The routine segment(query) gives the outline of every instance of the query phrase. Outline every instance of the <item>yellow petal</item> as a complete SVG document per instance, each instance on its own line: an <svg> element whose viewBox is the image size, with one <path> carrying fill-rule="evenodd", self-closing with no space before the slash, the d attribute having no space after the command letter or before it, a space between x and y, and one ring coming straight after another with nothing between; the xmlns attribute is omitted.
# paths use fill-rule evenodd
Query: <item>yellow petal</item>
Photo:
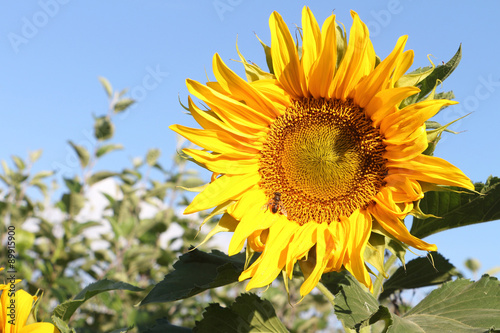
<svg viewBox="0 0 500 333"><path fill-rule="evenodd" d="M397 110L396 106L399 105L402 100L419 92L421 89L414 87L402 87L400 88L388 89L378 92L370 101L366 106L364 110L367 115L371 118L374 123L374 126L379 126L381 121L390 114L396 112Z"/></svg>
<svg viewBox="0 0 500 333"><path fill-rule="evenodd" d="M358 105L362 108L364 108L378 92L384 90L390 79L398 60L402 53L407 40L407 36L403 36L399 38L394 50L382 62L352 91L351 96Z"/></svg>
<svg viewBox="0 0 500 333"><path fill-rule="evenodd" d="M36 323L25 326L20 329L19 333L59 333L59 331L53 324L44 322L42 323Z"/></svg>
<svg viewBox="0 0 500 333"><path fill-rule="evenodd" d="M304 7L302 13L302 23L303 35L302 54L301 63L303 68L306 80L310 75L310 71L314 63L318 58L319 54L321 50L321 32L318 24L313 14L308 7Z"/></svg>
<svg viewBox="0 0 500 333"><path fill-rule="evenodd" d="M169 128L179 134L188 139L193 143L208 150L220 153L225 153L232 156L245 156L248 158L256 157L259 152L258 146L254 148L252 145L243 140L239 140L233 135L227 132L221 131L197 129L187 127L180 125L171 125Z"/></svg>
<svg viewBox="0 0 500 333"><path fill-rule="evenodd" d="M409 177L409 178L425 182L441 185L456 186L474 190L474 186L468 177L459 169L447 161L437 157L424 155L420 155L413 159L406 161L388 161L387 165L389 169L389 175L394 174Z"/></svg>
<svg viewBox="0 0 500 333"><path fill-rule="evenodd" d="M411 246L421 250L430 251L436 251L437 249L436 245L427 243L414 236L410 234L408 230L401 220L389 209L384 205L378 203L368 208L372 214L376 219L381 226L388 232L397 239Z"/></svg>
<svg viewBox="0 0 500 333"><path fill-rule="evenodd" d="M396 143L390 143L389 140L383 140L386 145L385 151L383 157L389 160L396 161L394 160L400 161L409 160L414 158L419 155L427 149L428 145L427 137L425 129L425 126L422 126L413 132L404 142Z"/></svg>
<svg viewBox="0 0 500 333"><path fill-rule="evenodd" d="M270 227L269 234L265 250L262 254L262 260L260 264L246 288L247 290L262 287L270 284L277 276L286 264L288 245L294 234L300 226L299 224L291 222L283 215L273 214L277 217L277 221Z"/></svg>
<svg viewBox="0 0 500 333"><path fill-rule="evenodd" d="M325 268L327 264L327 254L332 252L333 246L332 242L326 240L326 237L329 235L326 230L329 227L323 223L317 225L316 230L316 262L313 270L309 272L307 277L303 283L300 288L300 292L301 296L304 296L311 292L318 283Z"/></svg>
<svg viewBox="0 0 500 333"><path fill-rule="evenodd" d="M403 53L402 57L398 57L398 64L397 64L389 86L391 88L395 87L397 86L396 82L404 75L411 66L413 64L414 54L413 50L408 50Z"/></svg>
<svg viewBox="0 0 500 333"><path fill-rule="evenodd" d="M404 140L418 128L424 124L427 120L435 115L441 108L445 106L457 104L457 102L446 100L430 100L410 105L396 113L389 115L382 120L380 128L381 133L389 140Z"/></svg>
<svg viewBox="0 0 500 333"><path fill-rule="evenodd" d="M238 200L242 193L243 193L257 184L260 179L260 175L256 172L251 174L239 175L224 175L218 178L207 186L203 192L199 193L185 210L183 214L188 214L204 210L218 205L229 200Z"/></svg>
<svg viewBox="0 0 500 333"><path fill-rule="evenodd" d="M330 97L329 93L331 89L336 70L337 48L337 43L335 15L332 15L327 18L322 27L322 48L317 61L312 69L308 82L308 88L314 98L328 98Z"/></svg>
<svg viewBox="0 0 500 333"><path fill-rule="evenodd" d="M351 227L348 236L349 239L348 246L350 257L348 261L344 262L345 267L355 276L357 280L367 286L370 290L373 288L371 279L365 265L363 257L372 228L372 219L370 214L364 210L356 209L349 218L350 225Z"/></svg>
<svg viewBox="0 0 500 333"><path fill-rule="evenodd" d="M332 87L333 90L331 96L344 101L361 79L372 71L375 65L375 54L373 50L373 46L369 38L369 32L367 27L359 18L357 12L351 11L351 15L353 18L353 24L351 28L349 42L343 59L336 73Z"/></svg>
<svg viewBox="0 0 500 333"><path fill-rule="evenodd" d="M271 51L273 63L273 68L277 79L288 93L295 98L307 97L307 91L305 88L305 80L303 71L300 67L300 62L296 46L290 33L280 14L273 12L270 17L269 22L271 33Z"/></svg>
<svg viewBox="0 0 500 333"><path fill-rule="evenodd" d="M235 100L244 100L246 105L268 117L274 118L275 116L272 103L250 84L241 78L226 66L218 54L216 53L213 59L213 64L214 74L218 82Z"/></svg>
<svg viewBox="0 0 500 333"><path fill-rule="evenodd" d="M185 148L182 151L199 163L204 165L208 170L223 174L242 174L258 172L259 166L257 158L251 159L237 159L226 156L222 154L213 154L206 151Z"/></svg>
<svg viewBox="0 0 500 333"><path fill-rule="evenodd" d="M235 128L248 128L261 130L269 125L272 120L267 116L253 109L242 103L220 93L213 89L193 80L187 79L186 84L189 92L198 98L206 102L211 108L224 122L232 124Z"/></svg>
<svg viewBox="0 0 500 333"><path fill-rule="evenodd" d="M190 96L188 99L189 109L193 117L198 123L202 128L228 132L235 135L235 136L247 139L251 142L257 140L259 136L255 132L251 131L244 131L247 129L242 127L236 128L228 123L221 121L213 111L204 111L198 108L194 103Z"/></svg>

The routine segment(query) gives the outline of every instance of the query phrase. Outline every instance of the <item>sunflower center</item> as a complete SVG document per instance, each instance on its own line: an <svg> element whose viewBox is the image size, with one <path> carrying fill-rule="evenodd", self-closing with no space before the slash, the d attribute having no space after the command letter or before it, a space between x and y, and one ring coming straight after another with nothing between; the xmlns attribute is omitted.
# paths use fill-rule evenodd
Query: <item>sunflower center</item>
<svg viewBox="0 0 500 333"><path fill-rule="evenodd" d="M379 131L365 115L363 110L350 101L315 99L305 99L295 102L279 117L272 124L261 154L259 171L262 177L261 186L271 200L276 193L280 193L281 204L289 219L301 224L313 221L320 223L339 220L341 216L350 216L355 209L368 205L383 183L387 170L385 160L382 156L385 148Z"/></svg>

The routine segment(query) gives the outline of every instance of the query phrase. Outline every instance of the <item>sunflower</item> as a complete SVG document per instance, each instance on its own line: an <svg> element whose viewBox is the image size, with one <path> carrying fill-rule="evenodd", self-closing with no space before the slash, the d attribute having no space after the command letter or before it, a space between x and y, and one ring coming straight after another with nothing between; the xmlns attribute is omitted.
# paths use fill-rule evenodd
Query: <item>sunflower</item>
<svg viewBox="0 0 500 333"><path fill-rule="evenodd" d="M0 284L0 332L5 333L58 333L59 331L53 324L45 322L27 324L29 316L38 297L30 295L29 293L23 290L17 290L14 295L10 293L9 285ZM14 310L12 310L12 305L14 304ZM20 281L17 279L16 283Z"/></svg>
<svg viewBox="0 0 500 333"><path fill-rule="evenodd" d="M173 124L170 128L204 149L183 149L185 154L213 173L212 180L185 210L185 215L215 207L210 216L223 213L218 224L208 237L220 231L233 231L228 255L238 254L247 243L247 255L260 252L259 256L239 277L240 281L250 278L247 290L268 285L282 272L291 280L295 264L299 264L305 279L300 288L301 296L306 295L317 285L322 273L346 269L371 290L372 284L365 258L365 250L371 246L370 237L374 231L420 250L434 251L438 248L411 235L403 222L404 218L418 209L418 202L427 190L443 185L473 189L472 183L459 169L443 159L422 154L428 146L425 122L443 108L456 103L452 101L431 99L401 107L407 98L419 92L418 88L402 84L400 80L413 62L413 51L403 51L408 36L400 37L391 53L382 62L376 57L366 26L352 10L353 23L348 40L333 15L327 18L321 29L309 8L305 7L302 14L301 45L296 44L281 16L275 12L270 16L271 46L268 50L270 73L244 61L247 68L253 68L255 76L246 82L226 66L217 53L213 59L213 69L216 81L204 84L188 79L187 86L190 93L206 104L208 110L201 110L189 97L189 111L202 128L201 130Z"/></svg>

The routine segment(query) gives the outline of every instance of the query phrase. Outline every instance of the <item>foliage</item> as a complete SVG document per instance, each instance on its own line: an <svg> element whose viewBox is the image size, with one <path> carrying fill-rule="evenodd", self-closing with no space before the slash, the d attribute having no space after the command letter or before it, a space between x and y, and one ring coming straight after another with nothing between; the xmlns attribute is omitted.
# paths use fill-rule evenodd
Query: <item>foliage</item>
<svg viewBox="0 0 500 333"><path fill-rule="evenodd" d="M5 245L8 231L15 227L17 276L21 278L20 286L33 294L43 289L43 296L38 305L38 320L51 321L63 332L314 332L322 330L405 332L439 332L444 328L457 332L484 332L500 326L500 285L495 278L484 276L477 282L461 279L462 274L442 254L434 253L413 260L398 268L393 265L397 257L404 263L405 246L381 233L372 233L370 240L377 247L371 250L375 265L386 265L385 270L390 276L384 283L382 274L378 276L373 294L346 272L324 274L317 290L303 299L298 298L298 281L285 286L280 279L258 294L246 294L237 279L245 265L245 255L228 256L206 244L193 248L189 246L197 235L199 240L206 236L198 230L203 221L213 227L219 218L211 216L184 217L179 213L192 196L183 189L200 187L203 183L196 172L187 168L186 160L179 154L172 158L172 164L166 169L160 149L151 149L123 169L105 170L97 168L101 159L125 149L121 144L112 141L116 130L113 116L127 111L134 101L126 96L126 91L116 92L105 78L99 78L109 100L108 113L94 117L95 145L90 148L68 141L79 163L72 176L63 178L51 170L32 173L33 166L42 154L41 149L30 153L26 160L12 155L12 162L2 161L0 197L0 241ZM420 238L449 229L500 219L499 178L491 177L484 183L476 183L476 192L459 191L455 188L437 187L418 203L410 233ZM444 96L435 93L435 86L454 70L461 56L461 49L447 64L417 70L403 78L399 85L419 84L423 92L402 103ZM418 304L410 304L402 298L406 290L439 285ZM449 125L428 122L429 155ZM240 54L249 79L264 74L256 65L247 62ZM96 218L89 218L96 196L106 205ZM478 260L470 259L465 266L476 274L480 266ZM0 263L8 262L7 246L0 249ZM176 147L179 151L185 144L179 140ZM182 231L173 237L174 229ZM332 308L338 321L332 318Z"/></svg>

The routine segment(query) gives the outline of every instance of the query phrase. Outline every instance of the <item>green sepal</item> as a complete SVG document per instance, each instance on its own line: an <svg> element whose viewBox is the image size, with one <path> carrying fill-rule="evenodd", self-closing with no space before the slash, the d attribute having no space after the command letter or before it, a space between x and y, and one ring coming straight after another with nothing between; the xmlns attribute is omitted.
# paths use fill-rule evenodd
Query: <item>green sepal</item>
<svg viewBox="0 0 500 333"><path fill-rule="evenodd" d="M263 70L258 66L256 64L250 63L246 60L239 50L238 45L236 42L236 49L239 56L241 60L240 62L244 65L247 81L250 82L256 81L262 79L273 79L275 78L274 74L270 73L268 73Z"/></svg>

